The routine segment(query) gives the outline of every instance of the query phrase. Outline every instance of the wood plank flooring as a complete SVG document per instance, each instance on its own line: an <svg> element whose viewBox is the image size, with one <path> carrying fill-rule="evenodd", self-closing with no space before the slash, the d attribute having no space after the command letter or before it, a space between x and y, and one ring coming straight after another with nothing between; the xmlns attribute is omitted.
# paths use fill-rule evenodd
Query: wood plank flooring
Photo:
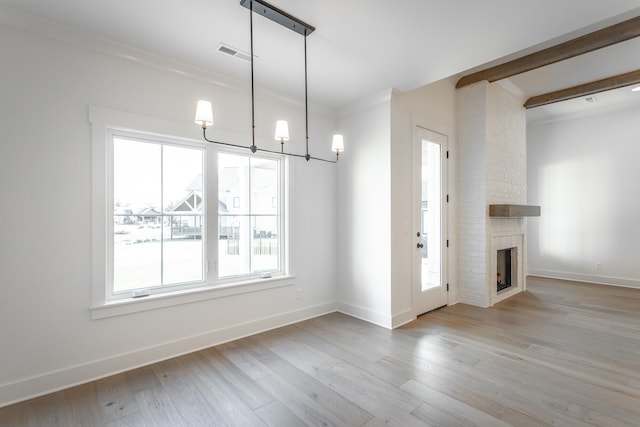
<svg viewBox="0 0 640 427"><path fill-rule="evenodd" d="M393 332L338 313L302 322L0 409L0 426L387 426L640 426L640 290L534 278L529 278L527 291L486 310L461 304L434 311Z"/></svg>

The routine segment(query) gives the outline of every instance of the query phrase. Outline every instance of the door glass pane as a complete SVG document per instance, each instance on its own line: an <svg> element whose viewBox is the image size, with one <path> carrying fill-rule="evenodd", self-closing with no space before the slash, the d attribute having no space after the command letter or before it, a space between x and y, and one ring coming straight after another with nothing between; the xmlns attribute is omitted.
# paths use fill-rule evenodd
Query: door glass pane
<svg viewBox="0 0 640 427"><path fill-rule="evenodd" d="M442 246L441 225L442 199L441 190L442 186L441 175L441 148L439 144L424 140L422 142L421 177L421 236L423 244L421 262L421 282L423 290L441 286L441 250Z"/></svg>

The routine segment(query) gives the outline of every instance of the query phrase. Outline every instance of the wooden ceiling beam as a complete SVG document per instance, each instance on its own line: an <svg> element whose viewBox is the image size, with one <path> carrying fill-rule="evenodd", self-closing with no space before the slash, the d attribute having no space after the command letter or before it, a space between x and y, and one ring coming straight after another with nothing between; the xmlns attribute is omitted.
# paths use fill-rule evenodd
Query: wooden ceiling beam
<svg viewBox="0 0 640 427"><path fill-rule="evenodd" d="M640 16L622 22L565 42L530 54L520 58L483 70L464 76L457 82L456 89L484 80L491 82L506 78L586 53L621 42L640 36Z"/></svg>
<svg viewBox="0 0 640 427"><path fill-rule="evenodd" d="M557 102L581 97L605 91L619 88L636 84L640 84L640 70L630 72L603 79L548 93L531 97L525 102L524 107L528 109Z"/></svg>

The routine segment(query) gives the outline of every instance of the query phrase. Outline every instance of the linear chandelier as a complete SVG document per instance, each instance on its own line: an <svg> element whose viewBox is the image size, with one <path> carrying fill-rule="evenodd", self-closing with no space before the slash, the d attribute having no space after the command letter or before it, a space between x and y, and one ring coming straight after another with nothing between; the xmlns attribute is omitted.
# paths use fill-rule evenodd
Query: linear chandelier
<svg viewBox="0 0 640 427"><path fill-rule="evenodd" d="M241 0L239 4L249 9L250 13L250 53L251 75L251 110L252 144L249 148L253 154L259 151L304 158L307 162L311 159L334 163L338 162L339 154L344 151L343 135L333 135L331 150L336 153L336 160L329 160L311 156L309 152L309 133L307 81L307 52L306 39L316 28L294 17L263 0ZM289 140L288 123L284 120L277 120L274 138L282 144L280 152L256 147L255 141L255 108L254 75L253 32L253 12L259 13L269 19L303 36L304 40L304 76L305 98L305 139L306 155L284 152L284 143ZM204 140L210 143L243 148L248 147L239 145L217 141L207 138L206 133L207 126L213 126L213 115L211 102L207 100L198 100L196 110L195 123L202 126Z"/></svg>

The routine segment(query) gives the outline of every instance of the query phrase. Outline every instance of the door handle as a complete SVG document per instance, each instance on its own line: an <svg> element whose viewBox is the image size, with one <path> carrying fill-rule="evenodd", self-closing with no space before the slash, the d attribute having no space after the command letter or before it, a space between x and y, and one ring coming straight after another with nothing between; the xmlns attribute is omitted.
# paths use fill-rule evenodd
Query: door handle
<svg viewBox="0 0 640 427"><path fill-rule="evenodd" d="M418 243L417 246L417 248L421 248L420 249L424 247L425 246L421 243Z"/></svg>

